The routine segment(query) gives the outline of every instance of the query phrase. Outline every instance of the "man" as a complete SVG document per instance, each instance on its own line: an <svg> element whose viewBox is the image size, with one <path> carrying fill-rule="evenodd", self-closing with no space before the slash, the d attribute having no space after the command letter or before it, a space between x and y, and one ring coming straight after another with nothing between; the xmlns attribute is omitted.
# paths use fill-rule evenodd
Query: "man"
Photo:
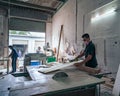
<svg viewBox="0 0 120 96"><path fill-rule="evenodd" d="M41 49L40 45L36 51L36 53L42 53Z"/></svg>
<svg viewBox="0 0 120 96"><path fill-rule="evenodd" d="M48 41L45 46L43 46L44 51L48 50L49 48L50 50L50 46Z"/></svg>
<svg viewBox="0 0 120 96"><path fill-rule="evenodd" d="M12 61L12 69L11 73L16 72L16 63L18 56L17 52L16 51L13 47L14 46L7 46L12 50L9 56L7 57L11 57Z"/></svg>
<svg viewBox="0 0 120 96"><path fill-rule="evenodd" d="M97 62L95 50L95 46L90 39L90 38L89 34L86 33L82 35L83 41L85 43L86 47L84 51L80 53L81 54L77 56L76 59L81 57L84 56L85 56L85 59L80 63L79 63L73 64L80 69L80 70L88 72L92 74L98 74L100 71L100 69L96 69L97 65L98 65Z"/></svg>

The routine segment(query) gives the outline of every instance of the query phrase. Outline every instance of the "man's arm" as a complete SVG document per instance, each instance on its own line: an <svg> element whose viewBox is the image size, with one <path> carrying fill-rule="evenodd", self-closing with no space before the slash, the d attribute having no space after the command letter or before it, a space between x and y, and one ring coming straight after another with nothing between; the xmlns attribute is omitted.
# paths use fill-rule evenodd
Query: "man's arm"
<svg viewBox="0 0 120 96"><path fill-rule="evenodd" d="M80 57L84 56L84 51L79 53L81 54L79 55L74 59L82 58Z"/></svg>
<svg viewBox="0 0 120 96"><path fill-rule="evenodd" d="M88 55L82 62L75 64L76 66L79 65L85 64L87 62L92 59L92 55Z"/></svg>
<svg viewBox="0 0 120 96"><path fill-rule="evenodd" d="M81 62L82 64L87 62L92 59L92 55L89 55Z"/></svg>
<svg viewBox="0 0 120 96"><path fill-rule="evenodd" d="M69 61L71 62L75 61L79 58L83 56L84 56L84 51L83 51L79 53L81 54L79 55L74 59Z"/></svg>
<svg viewBox="0 0 120 96"><path fill-rule="evenodd" d="M13 53L12 51L8 56L9 57L11 57Z"/></svg>

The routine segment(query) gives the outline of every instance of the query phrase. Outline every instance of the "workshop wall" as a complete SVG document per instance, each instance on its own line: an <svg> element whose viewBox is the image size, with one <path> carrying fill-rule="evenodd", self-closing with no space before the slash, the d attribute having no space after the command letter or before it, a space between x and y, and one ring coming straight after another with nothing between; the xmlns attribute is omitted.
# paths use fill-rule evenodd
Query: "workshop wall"
<svg viewBox="0 0 120 96"><path fill-rule="evenodd" d="M60 32L61 25L63 25L62 40L63 44L62 42L60 46L63 47L64 47L65 42L69 42L74 43L75 41L75 34L76 28L75 30L76 20L75 22L76 18L76 8L75 4L76 4L75 0L68 0L68 2L55 14L52 20L52 41L53 47L54 47L58 48L58 44L59 40ZM64 49L61 49L62 52Z"/></svg>
<svg viewBox="0 0 120 96"><path fill-rule="evenodd" d="M105 43L104 39L99 38L95 36L95 31L97 35L97 30L92 32L91 33L92 27L90 27L94 25L91 24L91 14L94 10L98 9L106 4L107 4L112 1L114 0L91 0L93 1L89 0L77 0L78 4L77 2L78 6L77 25L77 43L81 42L81 38L79 37L81 37L83 33L89 33L92 40L95 44L96 48L97 57L100 68L101 66L103 70L103 67L105 71L106 70L105 63L106 63L106 59L105 56L106 58L105 50L104 41ZM94 28L96 28L96 24L95 23ZM102 33L101 35L98 36L102 37ZM98 26L99 28L99 25Z"/></svg>
<svg viewBox="0 0 120 96"><path fill-rule="evenodd" d="M78 3L78 21L77 26L81 25L82 26L83 24L83 27L79 28L81 27L78 27L77 35L78 36L77 40L78 42L80 41L79 36L83 34L81 33L89 33L91 37L91 38L95 44L96 48L97 57L99 65L102 69L102 71L109 71L115 73L113 72L117 72L119 64L120 64L120 58L119 60L120 55L118 51L119 51L120 47L120 28L119 29L120 23L120 13L119 9L120 1L118 0L106 0L106 2L103 2L103 0L99 0L97 1L95 0L94 4L89 1L91 0L84 0L87 2L79 1ZM118 9L114 11L107 16L95 21L96 20L92 21L92 19L94 14L104 14L107 9L108 11L113 8ZM79 19L80 16L82 18L82 14L84 19ZM79 22L82 21L84 22L82 24ZM115 74L113 74L112 77L115 77ZM88 5L90 6L87 6Z"/></svg>
<svg viewBox="0 0 120 96"><path fill-rule="evenodd" d="M98 60L100 66L105 70L113 72L117 72L120 62L120 58L119 60L120 54L119 55L120 45L120 17L119 19L120 15L120 11L119 9L120 5L120 1L118 0L114 0L113 2L109 3L106 5L100 8L90 12L85 15L85 23L84 21L85 32L89 33L94 40L94 41L97 46L97 54L98 52L97 56ZM99 13L104 15L101 15L101 18L97 19L93 21L92 21L91 17L92 18L93 13ZM107 10L107 8L112 9L112 10L115 9L114 11L109 14L105 15L104 16L105 12L102 10ZM112 75L112 77L115 77L115 75Z"/></svg>
<svg viewBox="0 0 120 96"><path fill-rule="evenodd" d="M95 10L98 10L103 7L106 6L105 8L112 6L116 6L116 4L120 5L119 3L120 1L118 0L68 0L66 4L54 15L52 22L52 41L53 47L57 47L59 38L60 30L60 26L63 25L64 25L64 43L67 41L73 44L74 43L76 44L79 50L82 48L82 42L81 37L83 33L89 33L91 37L91 38L95 44L97 53L98 62L100 67L102 67L106 72L106 70L114 72L116 71L117 73L117 69L120 62L119 60L120 60L117 56L119 56L120 57L119 53L120 45L119 40L109 38L119 38L120 34L120 18L119 17L120 13L118 9L117 12L113 17L112 14L109 18L105 18L97 22L92 23L91 21L92 15L94 12L98 12ZM113 40L111 45L110 41ZM114 56L113 58L112 54L113 52ZM112 69L110 68L111 66L112 68ZM116 46L117 48L114 47ZM114 67L114 71L113 69Z"/></svg>

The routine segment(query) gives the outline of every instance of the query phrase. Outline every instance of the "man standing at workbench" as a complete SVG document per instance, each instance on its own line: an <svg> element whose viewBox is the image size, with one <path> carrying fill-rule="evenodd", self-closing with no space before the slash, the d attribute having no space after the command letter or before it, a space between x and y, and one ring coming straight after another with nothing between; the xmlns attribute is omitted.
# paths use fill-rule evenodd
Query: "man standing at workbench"
<svg viewBox="0 0 120 96"><path fill-rule="evenodd" d="M12 69L11 73L16 72L16 64L18 56L18 55L16 51L13 47L14 46L8 46L11 50L11 52L9 56L7 57L11 57L12 61Z"/></svg>
<svg viewBox="0 0 120 96"><path fill-rule="evenodd" d="M96 68L98 64L97 63L96 55L95 50L95 46L90 39L90 38L89 34L86 33L82 35L83 42L85 43L86 47L84 51L79 54L81 55L79 55L74 59L81 58L83 56L85 56L85 58L82 62L78 63L73 64L79 69L83 71L85 71L92 74L98 74L100 71L101 70Z"/></svg>

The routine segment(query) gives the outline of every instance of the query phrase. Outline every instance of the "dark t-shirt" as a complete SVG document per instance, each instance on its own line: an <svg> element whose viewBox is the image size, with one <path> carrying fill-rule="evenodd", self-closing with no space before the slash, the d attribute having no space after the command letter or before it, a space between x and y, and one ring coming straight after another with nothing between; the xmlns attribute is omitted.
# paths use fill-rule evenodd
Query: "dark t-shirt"
<svg viewBox="0 0 120 96"><path fill-rule="evenodd" d="M86 62L85 66L87 66L93 68L94 68L98 65L97 62L95 50L95 46L92 42L91 40L88 45L86 47L84 52L85 56L85 59L88 55L92 55L92 59L87 62Z"/></svg>
<svg viewBox="0 0 120 96"><path fill-rule="evenodd" d="M15 49L12 49L11 58L14 59L12 58L17 58L18 56L18 55Z"/></svg>

